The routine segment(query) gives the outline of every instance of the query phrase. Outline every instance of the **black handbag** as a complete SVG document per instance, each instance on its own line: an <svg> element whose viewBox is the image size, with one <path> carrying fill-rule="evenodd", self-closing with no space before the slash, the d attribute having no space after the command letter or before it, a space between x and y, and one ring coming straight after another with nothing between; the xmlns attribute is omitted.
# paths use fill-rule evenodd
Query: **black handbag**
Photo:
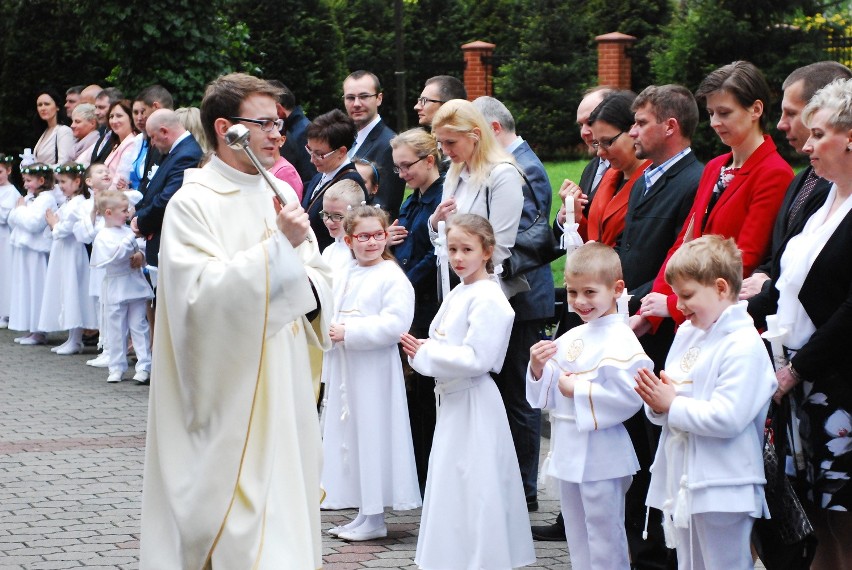
<svg viewBox="0 0 852 570"><path fill-rule="evenodd" d="M808 570L815 554L817 543L813 528L804 510L792 483L785 473L785 461L788 445L787 429L792 428L789 395L783 398L780 405L771 402L766 426L763 453L766 482L765 495L771 519L756 519L752 534L752 541L760 559L768 570Z"/></svg>
<svg viewBox="0 0 852 570"><path fill-rule="evenodd" d="M565 254L551 228L549 221L549 212L543 212L542 207L529 181L523 172L517 169L524 181L524 201L531 201L535 208L536 216L532 223L526 228L519 227L516 236L515 243L510 249L510 256L502 262L502 278L506 279L522 275L532 270L548 264ZM490 221L490 187L486 185L486 204L487 216ZM527 197L527 190L530 197Z"/></svg>

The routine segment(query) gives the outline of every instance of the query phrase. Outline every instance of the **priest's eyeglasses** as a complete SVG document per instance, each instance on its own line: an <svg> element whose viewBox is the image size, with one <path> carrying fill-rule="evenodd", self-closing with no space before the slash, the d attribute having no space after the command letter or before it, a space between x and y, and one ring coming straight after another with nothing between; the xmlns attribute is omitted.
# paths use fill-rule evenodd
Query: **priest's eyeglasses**
<svg viewBox="0 0 852 570"><path fill-rule="evenodd" d="M260 125L261 130L265 132L272 132L274 129L279 131L284 127L284 122L281 118L276 120L270 119L254 119L234 116L227 119L234 121L246 122Z"/></svg>
<svg viewBox="0 0 852 570"><path fill-rule="evenodd" d="M343 221L345 217L345 214L336 213L332 213L321 210L319 213L323 220L330 220L338 223Z"/></svg>
<svg viewBox="0 0 852 570"><path fill-rule="evenodd" d="M352 235L353 238L360 242L368 242L372 238L377 242L382 242L386 240L387 236L387 231L378 231L373 233L369 233L365 232Z"/></svg>

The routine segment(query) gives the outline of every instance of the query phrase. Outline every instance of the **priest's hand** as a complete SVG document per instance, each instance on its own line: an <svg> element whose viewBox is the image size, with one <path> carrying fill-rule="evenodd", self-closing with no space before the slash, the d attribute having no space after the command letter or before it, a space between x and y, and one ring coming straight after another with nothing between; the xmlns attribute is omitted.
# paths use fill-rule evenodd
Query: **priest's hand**
<svg viewBox="0 0 852 570"><path fill-rule="evenodd" d="M283 206L277 215L276 222L279 229L285 236L294 248L299 246L308 238L310 226L309 216L301 206L296 201L290 202Z"/></svg>

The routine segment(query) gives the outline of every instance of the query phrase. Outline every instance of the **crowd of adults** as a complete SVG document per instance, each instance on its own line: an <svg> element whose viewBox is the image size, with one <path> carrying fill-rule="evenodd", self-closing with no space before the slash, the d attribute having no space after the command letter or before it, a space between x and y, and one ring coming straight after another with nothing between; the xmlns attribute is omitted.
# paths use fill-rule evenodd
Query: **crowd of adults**
<svg viewBox="0 0 852 570"><path fill-rule="evenodd" d="M787 365L778 369L779 390L775 397L795 399L806 458L801 496L820 541L812 568L849 568L852 560L849 474L852 470L852 393L841 347L852 327L852 213L852 71L839 63L819 62L794 70L784 83L779 129L796 152L808 156L811 164L797 174L781 157L767 132L772 102L770 87L757 67L740 60L712 71L694 93L679 85L650 86L637 93L601 86L587 91L576 112L581 136L593 156L578 182L566 180L560 186L561 206L552 227L558 238L569 224L577 224L582 238L612 245L619 254L630 299L630 324L659 372L683 313L664 277L667 260L682 244L707 233L733 238L742 252L745 278L741 297L760 328L773 313L788 332L785 342ZM128 101L116 88L76 87L67 90L64 103L51 89L38 93L36 107L45 129L33 148L34 160L48 164L104 162L110 169L116 189L136 189L143 195L130 226L148 241L148 264L173 245L160 238L167 204L184 183L184 173L206 154L223 152L218 120L251 125L276 157L270 171L294 188L322 250L333 242L323 223L322 196L338 180L354 180L363 190L365 202L380 205L391 214L389 245L415 288L416 308L412 334L422 338L439 306L439 278L433 244L439 223L459 212L487 216L497 236L494 261L497 266L510 257L518 233L531 226L539 213L551 211L551 182L531 146L517 134L511 112L495 98L483 97L471 103L461 82L449 75L429 78L414 106L421 126L397 135L379 116L384 94L378 77L367 71L355 71L342 83L342 107L308 120L289 88L277 83L276 115L205 117L205 109L174 109L172 96L155 84ZM536 510L541 415L525 401L525 380L529 351L554 316L556 290L549 265L501 280L516 315L505 363L495 378L506 406L529 509ZM642 468L628 492L626 522L632 561L636 568L665 568L677 564L664 542L659 511L646 522L644 501L659 431L639 412L627 425ZM408 381L409 411L420 483L424 486L435 419L435 399L430 383L411 371ZM696 157L690 146L699 119L699 104L709 112L710 126L729 151L717 157ZM532 529L536 539L565 539L561 516L554 525ZM578 324L567 310L559 317L559 332ZM405 185L414 193L403 203Z"/></svg>

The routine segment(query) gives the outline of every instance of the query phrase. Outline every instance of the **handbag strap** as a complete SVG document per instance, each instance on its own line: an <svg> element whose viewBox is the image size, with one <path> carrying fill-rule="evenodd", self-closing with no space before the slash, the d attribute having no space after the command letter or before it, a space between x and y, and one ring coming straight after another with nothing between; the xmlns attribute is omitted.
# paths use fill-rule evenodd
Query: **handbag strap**
<svg viewBox="0 0 852 570"><path fill-rule="evenodd" d="M535 224L536 220L542 215L542 209L541 204L533 189L531 184L525 174L515 163L504 161L497 164L509 164L515 168L522 178L526 187L528 188L538 215L531 225ZM486 207L487 217L490 221L490 204L491 200L490 196L490 185L486 184L485 193L486 191Z"/></svg>

